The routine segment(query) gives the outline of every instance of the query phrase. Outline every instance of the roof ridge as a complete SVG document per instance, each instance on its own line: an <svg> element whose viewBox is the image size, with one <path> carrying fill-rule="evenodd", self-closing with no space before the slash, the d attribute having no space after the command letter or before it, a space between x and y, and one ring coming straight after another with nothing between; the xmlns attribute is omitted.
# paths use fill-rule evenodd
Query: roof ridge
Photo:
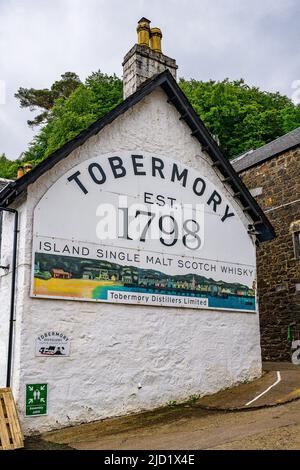
<svg viewBox="0 0 300 470"><path fill-rule="evenodd" d="M236 157L230 161L236 171L239 172L243 171L251 167L262 163L265 161L275 157L284 152L300 144L300 127L298 127L283 135L278 137L272 141L256 149L252 149Z"/></svg>
<svg viewBox="0 0 300 470"><path fill-rule="evenodd" d="M172 75L168 69L154 76L131 95L105 115L97 120L67 143L51 154L28 173L7 185L0 193L0 205L8 206L31 184L60 161L67 157L70 153L83 144L92 136L99 133L106 125L110 124L118 117L137 104L145 97L159 87L163 89L167 96L168 103L176 108L182 120L189 126L192 136L198 140L203 149L210 157L212 166L220 172L220 180L225 181L231 187L233 194L250 218L249 222L253 221L260 241L271 240L275 235L273 227L264 213L230 163L225 157L211 135Z"/></svg>

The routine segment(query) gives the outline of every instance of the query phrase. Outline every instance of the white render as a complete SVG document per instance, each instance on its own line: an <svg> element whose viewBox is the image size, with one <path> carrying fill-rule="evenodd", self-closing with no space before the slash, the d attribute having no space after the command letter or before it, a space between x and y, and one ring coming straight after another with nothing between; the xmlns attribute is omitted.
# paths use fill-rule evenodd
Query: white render
<svg viewBox="0 0 300 470"><path fill-rule="evenodd" d="M108 417L122 415L163 405L172 400L184 400L193 395L211 394L241 382L251 380L261 375L261 358L258 314L217 311L197 310L58 300L35 299L30 297L33 213L35 207L44 194L62 175L81 162L105 153L127 151L141 151L163 155L198 170L224 192L245 225L245 231L250 222L231 194L231 190L222 184L216 170L211 167L207 154L202 151L199 142L190 135L190 128L179 118L179 114L173 106L167 103L167 95L159 88L106 127L28 187L27 198L14 206L21 212L20 224L13 376L12 385L25 435ZM41 333L53 329L61 331L70 336L71 348L70 357L35 357L35 340ZM0 386L5 386L6 358L10 279L12 275L0 270ZM24 417L25 383L48 383L48 416ZM12 230L12 215L5 215L2 258L11 254Z"/></svg>

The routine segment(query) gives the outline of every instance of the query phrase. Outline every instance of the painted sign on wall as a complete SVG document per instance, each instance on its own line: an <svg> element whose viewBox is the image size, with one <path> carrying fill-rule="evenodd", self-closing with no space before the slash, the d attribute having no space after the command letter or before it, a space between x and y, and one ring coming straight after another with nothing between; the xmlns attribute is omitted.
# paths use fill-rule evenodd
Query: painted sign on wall
<svg viewBox="0 0 300 470"><path fill-rule="evenodd" d="M26 399L25 403L26 409L26 416L32 416L47 415L47 408L48 388L47 384L26 384Z"/></svg>
<svg viewBox="0 0 300 470"><path fill-rule="evenodd" d="M81 163L58 180L48 191L36 206L34 214L34 241L32 287L32 295L38 297L177 307L255 311L255 249L246 229L227 198L221 185L215 185L208 178L195 170L167 158L143 153L122 152L101 156Z"/></svg>
<svg viewBox="0 0 300 470"><path fill-rule="evenodd" d="M35 355L45 357L64 357L69 356L70 352L70 342L68 337L63 333L55 330L51 330L43 333L36 339L35 350Z"/></svg>

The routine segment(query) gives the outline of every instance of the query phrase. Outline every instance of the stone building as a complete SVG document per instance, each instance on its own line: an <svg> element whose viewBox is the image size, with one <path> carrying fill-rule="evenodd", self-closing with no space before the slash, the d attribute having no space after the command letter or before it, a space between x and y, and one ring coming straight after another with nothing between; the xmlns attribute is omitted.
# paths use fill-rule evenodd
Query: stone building
<svg viewBox="0 0 300 470"><path fill-rule="evenodd" d="M257 251L257 268L261 331L261 342L263 359L270 361L291 361L291 342L288 333L289 324L296 322L296 327L300 325L300 159L300 127L291 132L256 150L248 152L232 161L233 166L258 202L273 225L276 233L276 238L270 242L260 245Z"/></svg>
<svg viewBox="0 0 300 470"><path fill-rule="evenodd" d="M0 285L0 386L12 385L23 427L26 434L161 406L171 400L184 400L193 395L206 395L261 375L259 319L255 295L256 243L273 239L273 227L198 117L176 82L176 63L161 52L161 32L143 17L138 26L138 44L124 59L124 101L30 171L0 191L0 205L3 215ZM67 278L53 278L53 269L68 273ZM147 278L155 279L151 286L139 286L138 281ZM12 257L17 245L16 270ZM10 304L14 275L16 288Z"/></svg>

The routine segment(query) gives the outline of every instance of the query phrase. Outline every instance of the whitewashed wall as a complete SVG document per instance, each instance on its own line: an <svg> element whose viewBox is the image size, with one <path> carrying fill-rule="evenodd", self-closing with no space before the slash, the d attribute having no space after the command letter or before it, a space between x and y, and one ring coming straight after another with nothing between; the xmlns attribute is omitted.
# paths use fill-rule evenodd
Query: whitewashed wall
<svg viewBox="0 0 300 470"><path fill-rule="evenodd" d="M82 161L110 152L132 150L157 153L181 162L200 171L216 185L221 184L216 172L211 167L197 140L190 136L190 129L179 119L179 115L173 106L167 103L167 98L163 90L157 90L108 126L48 172L28 188L26 208L22 208L20 241L21 253L19 260L16 345L13 384L25 433L38 432L74 424L151 408L164 404L171 400L183 400L194 394L210 394L239 382L253 379L261 374L261 363L258 315L241 313L149 307L54 300L30 299L30 271L32 251L32 224L34 207L50 186L69 169ZM71 340L71 355L66 358L56 357L49 358L35 357L35 340L38 335L53 328L67 334ZM47 382L49 391L48 416L24 418L25 383L40 383ZM0 277L0 305L7 305L8 275L5 280ZM229 200L247 227L249 221L226 189Z"/></svg>
<svg viewBox="0 0 300 470"><path fill-rule="evenodd" d="M19 392L20 352L20 339L24 318L24 297L28 299L28 282L31 282L26 277L30 268L31 264L26 263L26 239L27 207L23 197L17 207L19 215L19 228L17 259L17 270L16 281L15 304L14 327L12 364L13 375L12 386L13 384L15 398L18 398ZM6 387L7 365L8 339L9 332L11 295L12 266L14 218L14 214L10 213L4 212L3 217L3 227L0 265L3 266L9 264L9 270L0 269L0 387Z"/></svg>
<svg viewBox="0 0 300 470"><path fill-rule="evenodd" d="M0 268L0 387L6 387L7 356L9 323L10 296L11 278L11 272ZM6 266L11 260L12 249L13 243L13 215L5 212L3 215L3 225L1 249L0 266Z"/></svg>

